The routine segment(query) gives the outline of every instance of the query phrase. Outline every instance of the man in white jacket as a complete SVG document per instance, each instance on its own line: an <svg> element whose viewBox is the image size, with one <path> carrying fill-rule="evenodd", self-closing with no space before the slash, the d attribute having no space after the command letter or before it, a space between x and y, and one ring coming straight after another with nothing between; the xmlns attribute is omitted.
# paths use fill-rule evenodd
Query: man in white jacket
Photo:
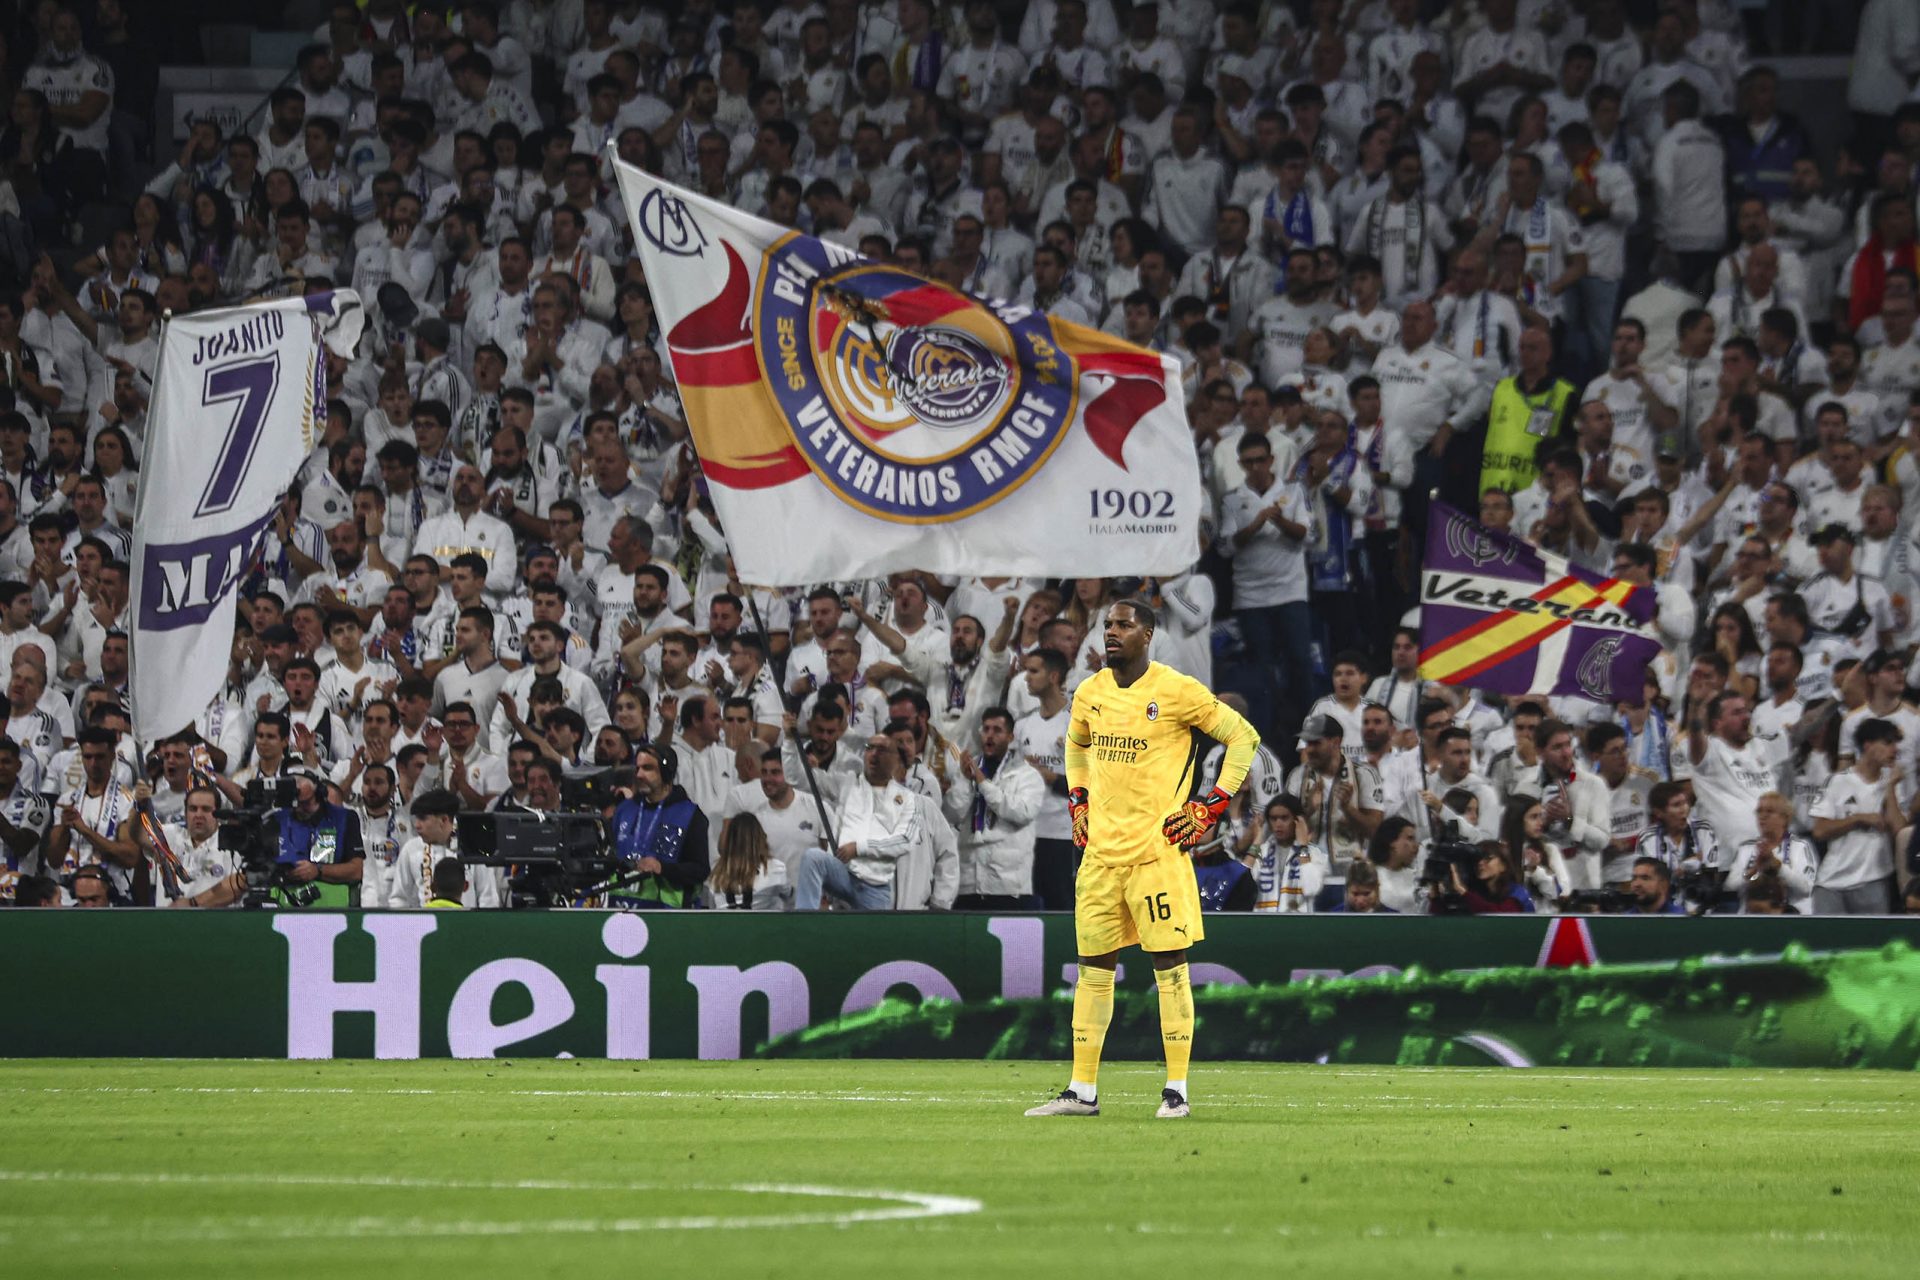
<svg viewBox="0 0 1920 1280"><path fill-rule="evenodd" d="M984 711L980 725L981 755L977 761L969 751L957 750L958 777L945 796L944 809L960 835L960 893L953 904L961 910L1022 910L1032 908L1032 876L1035 839L1034 823L1049 795L1037 769L1009 749L1013 736L1013 718L1007 710L997 707Z"/></svg>
<svg viewBox="0 0 1920 1280"><path fill-rule="evenodd" d="M959 857L956 833L942 812L938 795L914 793L919 806L920 838L895 862L893 907L895 911L950 910L954 904L959 884Z"/></svg>
<svg viewBox="0 0 1920 1280"><path fill-rule="evenodd" d="M793 867L795 911L819 910L823 893L860 910L890 910L894 905L895 864L921 841L921 807L916 796L894 779L900 753L890 738L876 733L866 744L862 785L850 782L841 791L837 850L806 849Z"/></svg>
<svg viewBox="0 0 1920 1280"><path fill-rule="evenodd" d="M1546 720L1535 731L1535 741L1541 763L1539 768L1516 775L1512 788L1512 798L1537 797L1544 803L1547 838L1562 850L1574 890L1589 890L1601 887L1602 856L1611 843L1611 793L1605 782L1596 774L1578 772L1574 767L1573 729L1562 721Z"/></svg>

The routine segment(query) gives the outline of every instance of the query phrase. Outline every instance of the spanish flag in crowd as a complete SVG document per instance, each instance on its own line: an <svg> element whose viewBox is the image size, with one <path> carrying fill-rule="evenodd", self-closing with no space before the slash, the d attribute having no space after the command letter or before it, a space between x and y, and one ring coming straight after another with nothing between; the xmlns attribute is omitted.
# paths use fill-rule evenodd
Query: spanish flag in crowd
<svg viewBox="0 0 1920 1280"><path fill-rule="evenodd" d="M1596 574L1506 532L1488 529L1445 503L1431 503L1421 586L1421 677L1443 684L1477 688L1501 695L1581 696L1602 702L1640 703L1644 695L1644 672L1661 649L1653 625L1656 604L1653 591Z"/></svg>

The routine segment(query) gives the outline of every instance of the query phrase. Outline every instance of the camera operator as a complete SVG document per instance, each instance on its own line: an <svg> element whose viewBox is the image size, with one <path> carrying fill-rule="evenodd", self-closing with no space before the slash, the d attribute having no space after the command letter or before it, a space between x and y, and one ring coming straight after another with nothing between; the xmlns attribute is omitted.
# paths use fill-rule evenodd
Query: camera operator
<svg viewBox="0 0 1920 1280"><path fill-rule="evenodd" d="M1793 914L1805 915L1813 913L1813 888L1819 861L1811 843L1791 831L1793 808L1791 801L1777 791L1763 794L1758 805L1759 837L1742 845L1731 863L1727 884L1739 895L1743 914L1754 910L1753 899L1763 886L1770 905L1776 885L1783 894L1782 901L1768 914L1780 914L1782 908Z"/></svg>
<svg viewBox="0 0 1920 1280"><path fill-rule="evenodd" d="M525 762L522 768L524 795L519 801L505 796L496 808L498 812L543 815L561 812L564 808L563 787L566 774L564 767L552 760L537 756Z"/></svg>
<svg viewBox="0 0 1920 1280"><path fill-rule="evenodd" d="M636 750L633 795L621 803L612 814L612 844L618 860L629 873L638 873L608 895L608 905L617 908L679 908L692 905L710 870L707 818L675 781L676 765L674 755L646 742ZM530 798L535 793L535 777L543 763L535 760L527 769Z"/></svg>
<svg viewBox="0 0 1920 1280"><path fill-rule="evenodd" d="M113 905L110 881L106 868L95 864L89 864L74 871L71 877L70 890L74 906L78 908L107 908Z"/></svg>
<svg viewBox="0 0 1920 1280"><path fill-rule="evenodd" d="M361 880L364 858L361 827L357 816L346 808L329 800L327 784L312 772L295 773L295 797L292 805L277 811L278 860L282 883L276 884L276 899L284 906L350 906L351 887Z"/></svg>
<svg viewBox="0 0 1920 1280"><path fill-rule="evenodd" d="M185 875L179 895L166 904L173 907L217 908L235 906L246 896L246 877L235 852L220 848L218 815L219 794L212 786L189 786L182 799L182 821L164 823L161 832L168 846L181 861ZM150 859L158 855L143 824L133 823L134 838ZM135 802L149 799L152 791L145 782L134 787Z"/></svg>
<svg viewBox="0 0 1920 1280"><path fill-rule="evenodd" d="M1671 873L1666 863L1657 857L1640 857L1635 860L1627 891L1635 902L1624 914L1649 915L1687 915L1686 909L1672 897Z"/></svg>
<svg viewBox="0 0 1920 1280"><path fill-rule="evenodd" d="M1429 909L1436 914L1464 911L1469 914L1534 913L1536 909L1531 896L1518 882L1512 856L1498 841L1480 844L1475 878L1470 883L1463 878L1458 863L1450 864L1449 892L1433 894Z"/></svg>

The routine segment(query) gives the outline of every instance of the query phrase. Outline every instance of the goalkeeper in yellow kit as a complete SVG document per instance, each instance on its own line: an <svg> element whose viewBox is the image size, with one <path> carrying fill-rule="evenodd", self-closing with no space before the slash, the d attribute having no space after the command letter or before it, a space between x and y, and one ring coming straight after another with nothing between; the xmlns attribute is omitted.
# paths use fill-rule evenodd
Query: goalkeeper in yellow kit
<svg viewBox="0 0 1920 1280"><path fill-rule="evenodd" d="M1187 1075L1194 1019L1186 949L1203 938L1201 907L1192 863L1181 847L1202 838L1224 813L1252 763L1259 738L1255 730L1200 682L1147 658L1156 618L1145 603L1125 600L1110 607L1104 627L1105 666L1076 689L1066 737L1065 759L1074 842L1085 850L1076 883L1075 923L1079 964L1072 1020L1074 1056L1072 1082L1055 1099L1025 1112L1029 1116L1098 1116L1097 1077L1101 1048L1112 1015L1117 957L1121 947L1137 943L1155 962L1168 1081L1156 1116L1169 1119L1188 1116ZM1217 785L1202 801L1189 799L1201 750L1195 729L1227 745Z"/></svg>

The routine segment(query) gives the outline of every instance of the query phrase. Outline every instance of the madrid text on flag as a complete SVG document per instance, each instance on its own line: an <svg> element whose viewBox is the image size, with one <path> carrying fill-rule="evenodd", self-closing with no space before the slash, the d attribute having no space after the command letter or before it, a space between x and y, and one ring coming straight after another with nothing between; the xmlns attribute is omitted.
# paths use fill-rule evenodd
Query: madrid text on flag
<svg viewBox="0 0 1920 1280"><path fill-rule="evenodd" d="M1175 360L1005 300L982 299L675 187L615 159L615 168L706 484L724 530L804 531L805 536L736 538L728 546L743 582L788 585L916 569L938 573L1039 576L1173 574L1185 571L1198 550L1203 494Z"/></svg>
<svg viewBox="0 0 1920 1280"><path fill-rule="evenodd" d="M1421 582L1421 675L1438 683L1478 688L1504 695L1582 696L1603 702L1639 702L1644 696L1644 671L1661 649L1652 623L1655 607L1654 592L1614 578L1604 578L1507 533L1486 528L1443 502L1430 507L1427 547Z"/></svg>

